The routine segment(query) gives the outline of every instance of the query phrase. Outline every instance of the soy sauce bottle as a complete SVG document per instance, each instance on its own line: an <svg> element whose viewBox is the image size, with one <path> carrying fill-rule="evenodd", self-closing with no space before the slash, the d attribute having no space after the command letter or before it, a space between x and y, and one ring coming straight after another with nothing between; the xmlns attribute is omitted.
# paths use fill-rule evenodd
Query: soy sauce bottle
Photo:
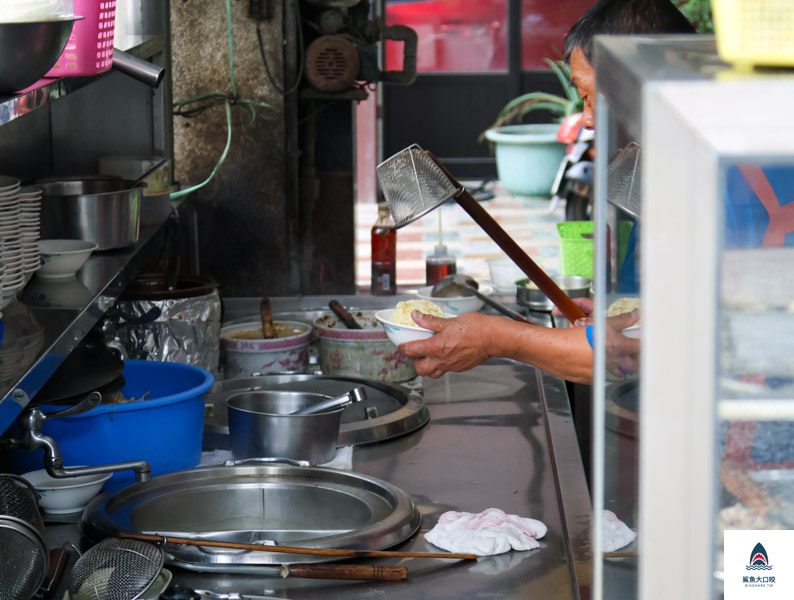
<svg viewBox="0 0 794 600"><path fill-rule="evenodd" d="M371 230L371 265L372 273L371 294L376 295L392 295L396 293L396 231L394 222L389 211L388 206L385 202L378 202L378 218Z"/></svg>
<svg viewBox="0 0 794 600"><path fill-rule="evenodd" d="M446 245L439 243L434 247L434 252L426 257L426 285L431 286L441 280L442 278L456 273L456 260L454 255L449 254Z"/></svg>

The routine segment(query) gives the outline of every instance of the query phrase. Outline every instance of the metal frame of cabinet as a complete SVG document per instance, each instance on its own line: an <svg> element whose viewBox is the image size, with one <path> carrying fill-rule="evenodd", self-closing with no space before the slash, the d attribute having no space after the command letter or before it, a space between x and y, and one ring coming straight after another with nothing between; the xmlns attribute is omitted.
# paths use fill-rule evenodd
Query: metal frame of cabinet
<svg viewBox="0 0 794 600"><path fill-rule="evenodd" d="M153 0L119 0L114 46L164 67L167 73L156 91L114 70L91 77L66 78L51 80L26 92L0 97L0 157L3 163L3 173L28 181L47 176L95 174L99 157L105 155L160 155L173 160L172 97L170 67L170 20L168 4ZM33 322L42 328L42 348L38 354L18 366L19 377L7 379L0 383L0 433L4 432L65 358L101 318L140 269L154 257L162 241L163 225L173 208L167 197L147 198L142 202L140 235L137 243L128 249L94 254L78 275L78 283L85 288L85 301L60 307L56 304L43 308L17 301ZM7 323L6 334L13 334L13 325Z"/></svg>
<svg viewBox="0 0 794 600"><path fill-rule="evenodd" d="M741 268L741 260L751 266L755 249L727 250L725 240L726 172L735 163L794 165L794 120L783 99L794 95L794 75L790 73L757 74L734 71L718 59L713 36L599 37L595 47L597 102L596 195L596 297L596 383L594 387L594 508L601 509L615 491L606 484L618 463L606 459L605 411L611 385L605 368L606 308L612 298L606 231L615 211L607 202L608 157L629 138L642 145L642 231L640 249L642 328L638 419L638 560L621 566L633 576L617 581L614 564L597 552L594 567L594 598L719 598L722 584L716 565L720 548L718 531L720 423L734 419L794 419L791 397L769 399L762 393L727 397L726 384L758 353L757 338L735 328L726 302L733 291L754 289L761 304L769 297L763 287L794 289L794 269L765 272ZM792 375L792 337L785 335L794 325L794 313L761 311L745 314L771 348L753 368L768 374ZM794 264L794 251L785 248L766 255L775 265ZM594 544L599 544L603 531L594 527ZM739 260L730 282L723 275Z"/></svg>

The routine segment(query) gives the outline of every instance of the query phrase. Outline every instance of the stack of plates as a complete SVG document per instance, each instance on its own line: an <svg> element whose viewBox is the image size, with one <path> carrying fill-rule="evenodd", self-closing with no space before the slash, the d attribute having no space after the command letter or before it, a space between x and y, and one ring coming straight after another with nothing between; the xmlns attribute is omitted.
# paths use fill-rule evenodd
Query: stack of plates
<svg viewBox="0 0 794 600"><path fill-rule="evenodd" d="M43 329L23 303L19 302L13 302L3 310L2 318L6 325L2 343L0 347L0 385L7 386L15 384L19 378L32 364L42 349L44 342L44 334Z"/></svg>
<svg viewBox="0 0 794 600"><path fill-rule="evenodd" d="M41 267L41 261L39 251L41 201L42 193L41 188L33 187L20 188L19 196L20 216L20 234L22 250L22 264L26 284L35 272Z"/></svg>
<svg viewBox="0 0 794 600"><path fill-rule="evenodd" d="M0 257L0 309L7 307L40 266L38 242L40 233L40 224L41 190L36 188L21 188L20 180L7 176L0 176L0 238L2 242Z"/></svg>

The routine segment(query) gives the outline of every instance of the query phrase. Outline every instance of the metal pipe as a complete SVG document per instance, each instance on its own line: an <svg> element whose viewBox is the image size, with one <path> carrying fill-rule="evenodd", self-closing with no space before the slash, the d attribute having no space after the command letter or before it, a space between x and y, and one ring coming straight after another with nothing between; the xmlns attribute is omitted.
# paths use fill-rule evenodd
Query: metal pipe
<svg viewBox="0 0 794 600"><path fill-rule="evenodd" d="M165 72L164 68L125 52L114 47L113 60L113 68L133 78L146 84L154 89L158 87L164 76Z"/></svg>

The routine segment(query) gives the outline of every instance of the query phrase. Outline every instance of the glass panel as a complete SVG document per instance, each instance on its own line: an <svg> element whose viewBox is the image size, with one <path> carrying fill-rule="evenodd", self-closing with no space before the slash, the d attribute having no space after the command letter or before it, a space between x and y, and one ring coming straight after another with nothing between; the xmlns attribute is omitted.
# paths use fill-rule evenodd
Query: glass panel
<svg viewBox="0 0 794 600"><path fill-rule="evenodd" d="M387 0L385 10L387 25L403 24L412 28L418 33L417 72L498 72L507 70L507 0ZM386 41L386 70L400 70L402 66L402 43Z"/></svg>
<svg viewBox="0 0 794 600"><path fill-rule="evenodd" d="M603 509L601 546L604 550L603 571L603 598L618 598L629 600L638 596L636 542L633 538L638 529L640 418L639 412L640 388L638 357L612 352L612 339L607 332L603 354L603 379L593 384L602 388L604 400ZM640 195L641 147L627 135L626 127L606 105L600 105L599 110L608 109L608 119L599 120L597 141L603 135L596 153L602 152L610 158L606 162L606 184L604 188L604 200L599 200L596 210L605 215L606 267L596 284L602 291L600 305L606 307L606 317L630 311L638 306L641 288L640 257L640 229L643 200ZM639 330L635 328L623 332L627 337L639 337Z"/></svg>
<svg viewBox="0 0 794 600"><path fill-rule="evenodd" d="M794 162L761 165L743 162L727 166L723 175L725 200L720 309L720 351L719 446L721 491L716 519L715 554L719 598L722 587L724 530L794 529L794 336ZM759 553L752 569L739 574L755 587L764 587L765 553ZM725 576L737 577L726 570Z"/></svg>
<svg viewBox="0 0 794 600"><path fill-rule="evenodd" d="M552 2L545 0L522 0L522 19L521 23L522 37L522 70L548 70L543 58L557 59L563 57L564 38L570 28L593 4L592 0L556 0Z"/></svg>

